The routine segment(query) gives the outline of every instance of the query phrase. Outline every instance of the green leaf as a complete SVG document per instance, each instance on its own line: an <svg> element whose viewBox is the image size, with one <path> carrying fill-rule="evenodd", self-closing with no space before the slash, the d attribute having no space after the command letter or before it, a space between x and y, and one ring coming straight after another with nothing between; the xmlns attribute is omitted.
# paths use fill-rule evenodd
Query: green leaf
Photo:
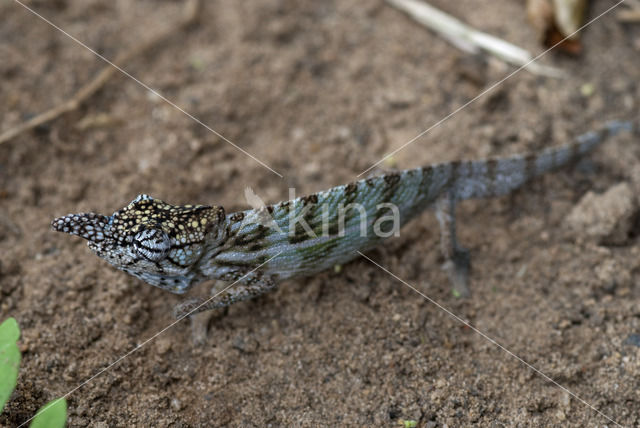
<svg viewBox="0 0 640 428"><path fill-rule="evenodd" d="M9 318L0 325L0 410L4 407L15 387L17 383L18 372L20 363L21 355L16 343L20 335L20 331L17 323L14 318Z"/></svg>
<svg viewBox="0 0 640 428"><path fill-rule="evenodd" d="M20 335L20 331L17 322L14 318L10 317L1 324L0 325L0 347L6 343L14 343L18 340Z"/></svg>
<svg viewBox="0 0 640 428"><path fill-rule="evenodd" d="M30 428L64 428L66 423L67 415L67 406L65 398L59 398L48 403L39 410L30 425Z"/></svg>

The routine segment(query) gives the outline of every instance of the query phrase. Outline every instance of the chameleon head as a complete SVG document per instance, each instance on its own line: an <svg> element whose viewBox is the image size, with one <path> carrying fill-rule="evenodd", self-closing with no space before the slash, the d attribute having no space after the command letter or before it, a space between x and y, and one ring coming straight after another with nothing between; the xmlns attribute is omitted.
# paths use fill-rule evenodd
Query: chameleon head
<svg viewBox="0 0 640 428"><path fill-rule="evenodd" d="M99 256L117 268L125 271L151 284L176 293L184 293L189 287L203 280L198 267L199 262L209 249L214 248L224 241L226 230L224 226L225 215L223 207L195 205L174 206L146 195L140 195L125 207L108 216L92 213L71 214L53 220L51 224L54 230L80 236L88 241L88 246Z"/></svg>

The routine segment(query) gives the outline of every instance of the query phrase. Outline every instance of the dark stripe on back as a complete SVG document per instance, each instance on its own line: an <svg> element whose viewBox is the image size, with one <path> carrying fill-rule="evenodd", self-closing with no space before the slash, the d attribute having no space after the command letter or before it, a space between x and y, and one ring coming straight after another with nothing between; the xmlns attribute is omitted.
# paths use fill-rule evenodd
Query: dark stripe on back
<svg viewBox="0 0 640 428"><path fill-rule="evenodd" d="M314 236L310 235L301 223L304 222L316 234L315 230L318 226L318 221L321 228L322 216L315 216L320 207L318 204L318 198L317 194L313 194L301 198L302 206L301 211L305 212L302 218L302 222L295 222L295 230L294 235L288 234L288 242L291 244L296 244L310 239L314 239Z"/></svg>
<svg viewBox="0 0 640 428"><path fill-rule="evenodd" d="M575 143L571 145L570 150L570 162L577 160L580 155L582 145L578 143Z"/></svg>
<svg viewBox="0 0 640 428"><path fill-rule="evenodd" d="M537 172L536 169L536 160L538 156L536 154L530 153L525 156L525 180L527 180L535 176Z"/></svg>
<svg viewBox="0 0 640 428"><path fill-rule="evenodd" d="M492 195L496 193L496 181L498 161L496 158L491 158L486 161L487 171L487 180L488 182L487 187L488 195Z"/></svg>
<svg viewBox="0 0 640 428"><path fill-rule="evenodd" d="M385 186L380 198L379 203L388 203L392 199L395 194L395 192L401 181L401 177L399 173L390 173L392 174L387 174L382 177L384 181Z"/></svg>
<svg viewBox="0 0 640 428"><path fill-rule="evenodd" d="M428 191L433 179L433 168L430 166L426 166L422 168L421 167L422 179L421 177L420 188L421 190L423 195Z"/></svg>

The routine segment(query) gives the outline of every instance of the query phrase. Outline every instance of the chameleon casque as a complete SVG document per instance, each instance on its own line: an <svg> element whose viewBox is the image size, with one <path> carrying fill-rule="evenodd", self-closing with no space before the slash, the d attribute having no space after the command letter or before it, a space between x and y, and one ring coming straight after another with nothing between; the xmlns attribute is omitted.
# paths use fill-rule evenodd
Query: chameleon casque
<svg viewBox="0 0 640 428"><path fill-rule="evenodd" d="M258 209L226 214L222 207L199 205L174 206L146 195L140 195L126 206L109 216L92 213L73 214L58 218L51 223L54 230L80 236L88 241L89 248L112 265L153 285L180 295L199 283L209 280L237 282L224 293L202 305L203 299L188 302L181 306L180 314L190 309L193 313L229 305L261 294L274 288L278 282L291 277L311 275L355 258L359 253L378 244L384 238L373 230L375 222L391 212L388 206L395 206L400 227L430 206L435 206L441 230L441 247L454 288L466 295L468 291L467 283L470 261L467 251L456 240L455 205L460 200L504 195L518 188L532 178L569 163L592 150L609 137L623 130L638 132L638 126L629 122L611 121L599 130L582 135L572 143L531 154L484 160L448 162L390 173L335 187L325 191ZM364 227L361 221L362 210L348 210L342 218L344 229L339 231L338 207L358 203L366 213ZM278 227L270 227L263 222L265 213ZM305 221L291 223L292 216Z"/></svg>

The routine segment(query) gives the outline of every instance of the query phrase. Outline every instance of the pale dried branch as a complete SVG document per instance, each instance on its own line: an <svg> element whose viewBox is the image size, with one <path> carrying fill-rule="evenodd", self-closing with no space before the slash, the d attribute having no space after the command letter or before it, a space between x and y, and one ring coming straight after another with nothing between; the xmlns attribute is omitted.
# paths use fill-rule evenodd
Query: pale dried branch
<svg viewBox="0 0 640 428"><path fill-rule="evenodd" d="M119 69L110 64L103 68L101 72L93 79L77 91L69 100L33 117L27 121L20 124L8 130L0 135L0 144L10 140L23 133L50 121L68 112L75 110L84 102L99 90ZM181 19L174 25L163 30L143 41L129 50L118 55L112 62L114 64L119 67L131 59L142 54L142 53L166 38L183 29L195 22L198 16L200 8L200 0L190 0L185 6Z"/></svg>
<svg viewBox="0 0 640 428"><path fill-rule="evenodd" d="M385 0L392 6L406 13L416 21L439 34L460 49L473 54L484 51L506 62L514 65L523 67L531 73L552 77L561 77L565 74L561 70L554 67L542 65L533 61L533 57L528 51L494 36L474 29L456 18L422 1L414 0Z"/></svg>

